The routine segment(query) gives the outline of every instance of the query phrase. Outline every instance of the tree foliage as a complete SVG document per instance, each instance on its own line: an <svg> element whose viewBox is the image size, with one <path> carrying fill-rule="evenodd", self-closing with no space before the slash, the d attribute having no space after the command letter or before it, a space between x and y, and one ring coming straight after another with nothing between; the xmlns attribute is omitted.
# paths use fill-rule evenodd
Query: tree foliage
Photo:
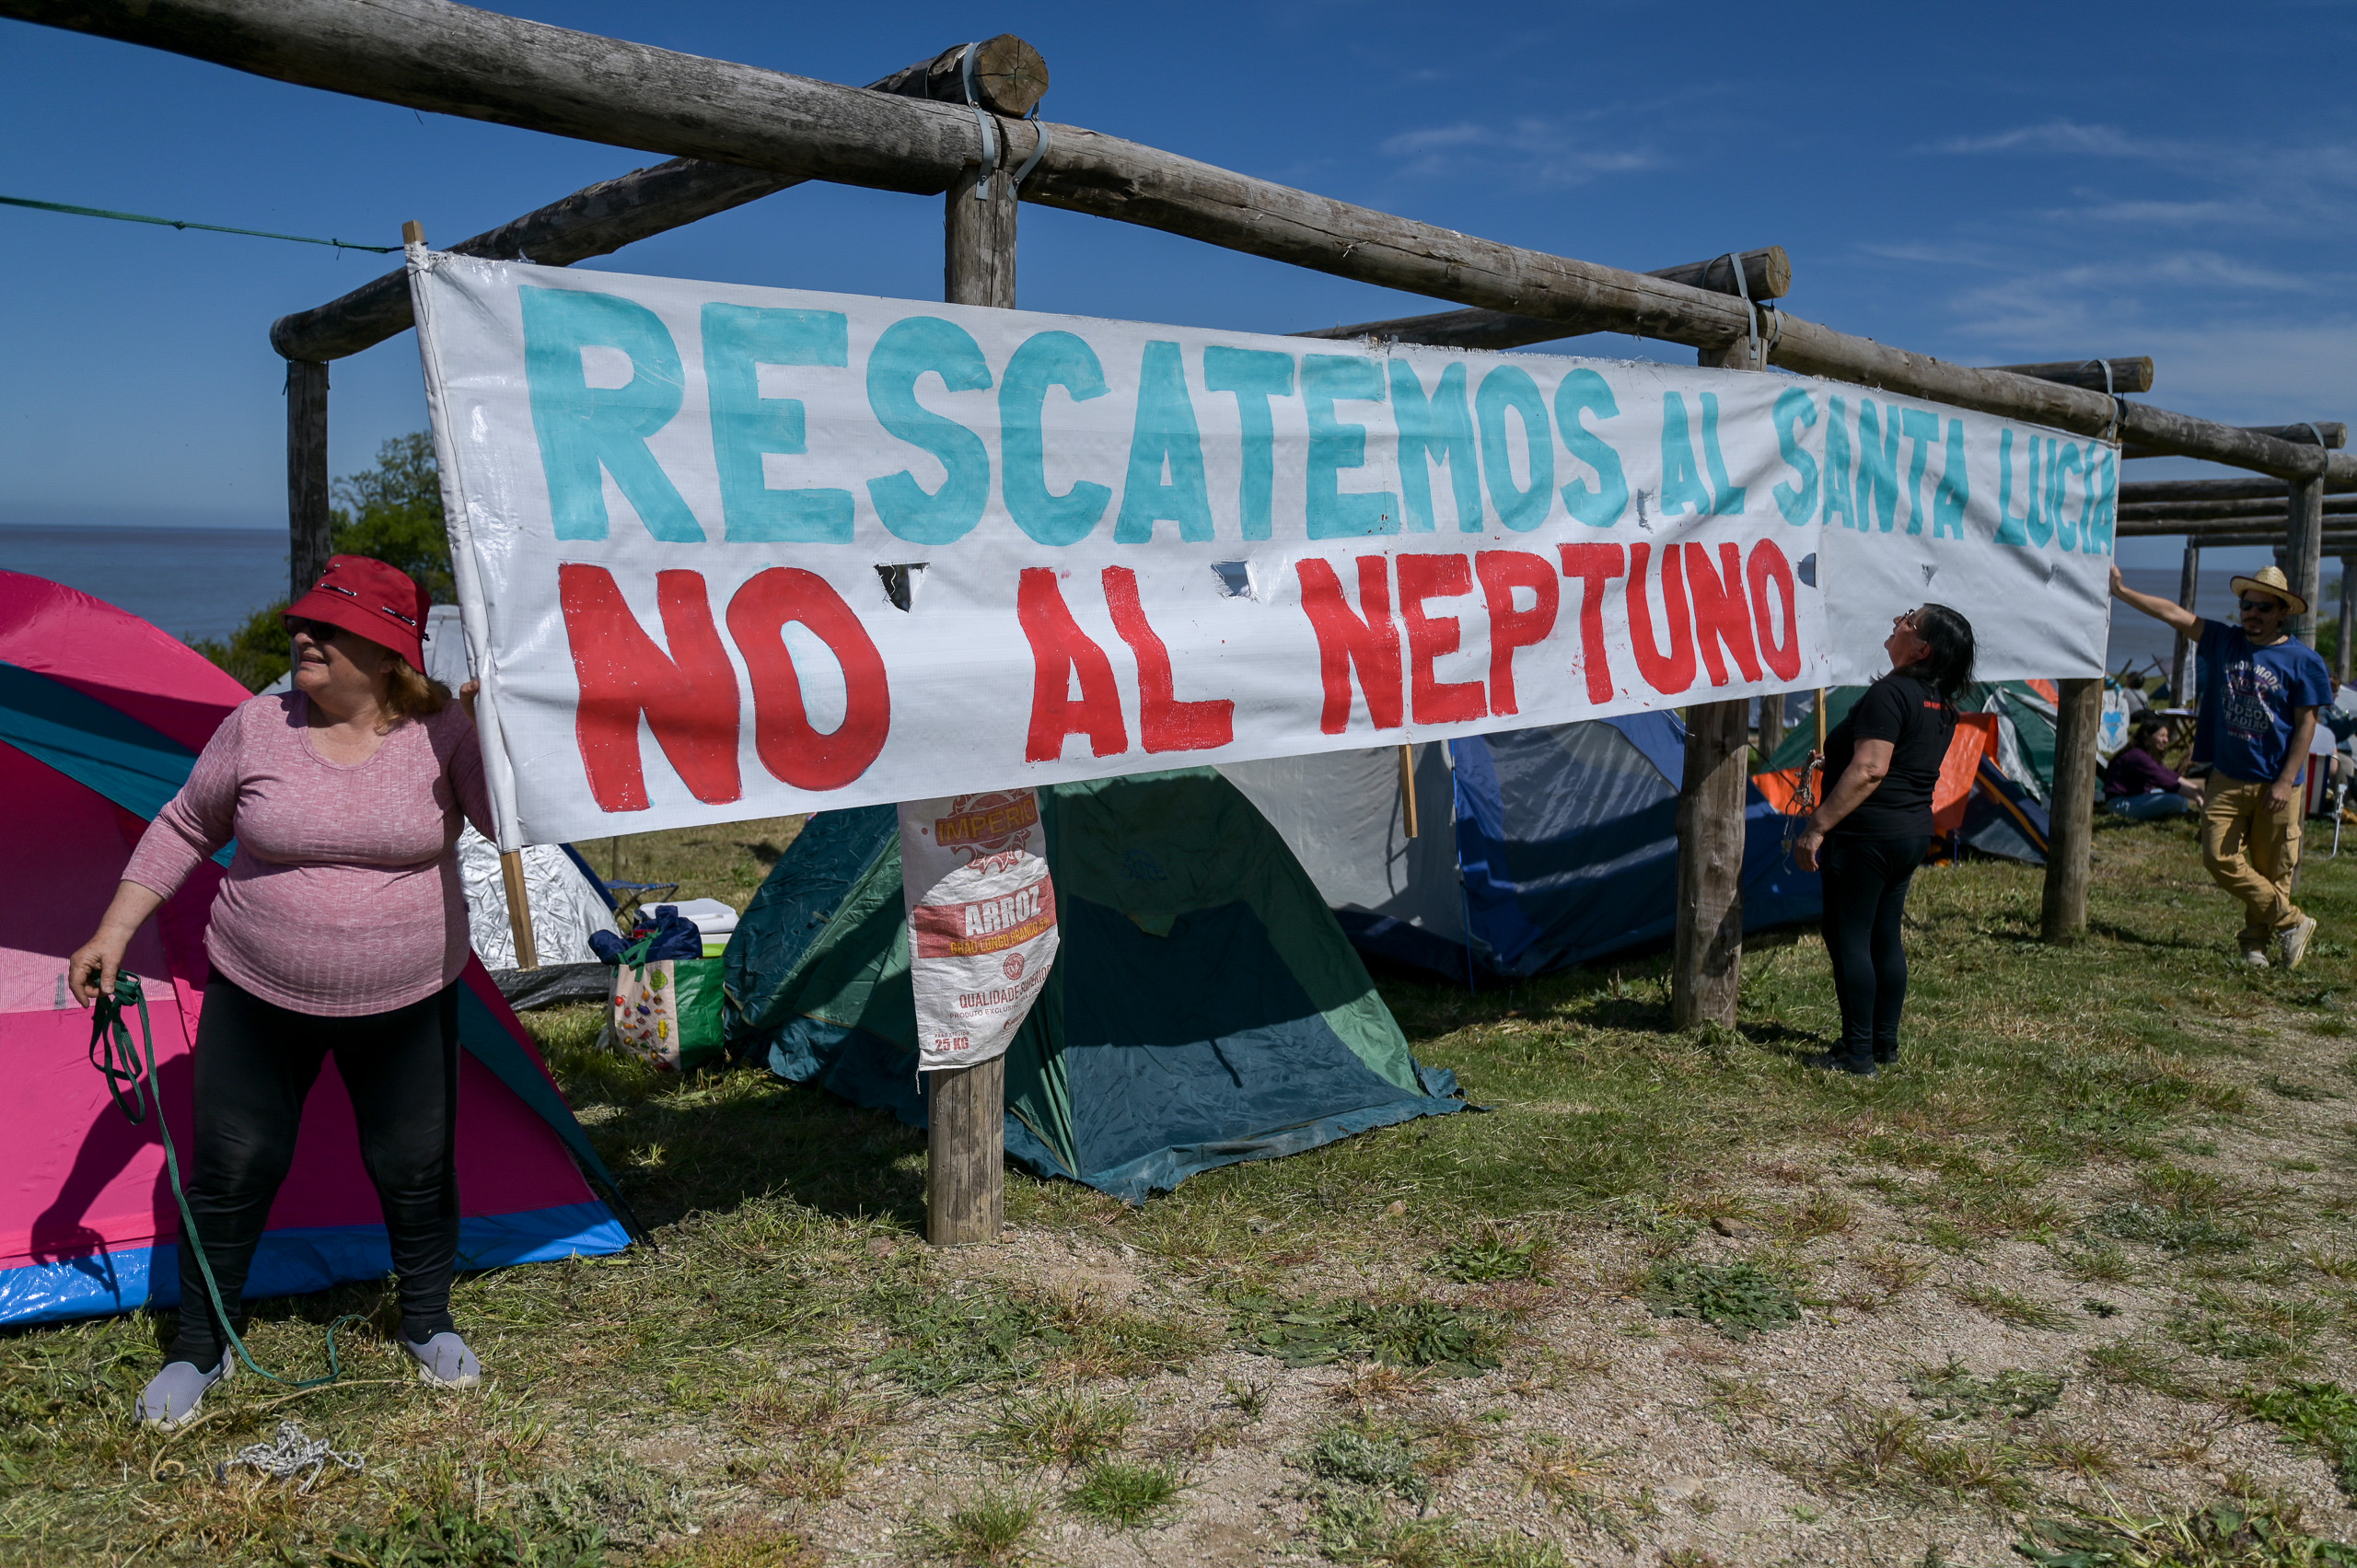
<svg viewBox="0 0 2357 1568"><path fill-rule="evenodd" d="M380 447L375 467L335 480L331 493L343 504L331 510L332 552L369 556L398 567L416 580L435 601L448 602L455 595L436 465L430 435L418 432L389 438ZM226 640L202 640L192 645L251 690L259 691L287 673L291 661L291 642L283 619L289 601L283 598L253 612Z"/></svg>
<svg viewBox="0 0 2357 1568"><path fill-rule="evenodd" d="M331 492L341 504L331 512L334 552L369 556L400 568L420 583L435 601L447 602L455 597L436 462L430 436L424 431L389 438L380 447L375 468L337 479Z"/></svg>

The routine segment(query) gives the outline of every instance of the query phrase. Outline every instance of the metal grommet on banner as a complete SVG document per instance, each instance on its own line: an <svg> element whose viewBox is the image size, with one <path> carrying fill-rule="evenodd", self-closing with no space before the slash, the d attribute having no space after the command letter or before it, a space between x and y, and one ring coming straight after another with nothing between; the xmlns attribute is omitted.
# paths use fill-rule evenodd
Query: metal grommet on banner
<svg viewBox="0 0 2357 1568"><path fill-rule="evenodd" d="M976 78L976 58L980 40L967 45L961 59L962 87L966 101L973 110L980 133L981 147L981 163L982 173L974 189L974 198L979 201L989 199L993 174L999 157L995 122L980 101Z"/></svg>

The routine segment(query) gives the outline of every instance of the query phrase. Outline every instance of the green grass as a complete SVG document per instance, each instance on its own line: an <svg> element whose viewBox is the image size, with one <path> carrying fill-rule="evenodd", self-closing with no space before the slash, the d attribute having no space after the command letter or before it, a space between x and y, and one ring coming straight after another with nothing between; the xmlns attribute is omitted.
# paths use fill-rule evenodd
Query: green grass
<svg viewBox="0 0 2357 1568"><path fill-rule="evenodd" d="M1655 1266L1643 1285L1641 1297L1657 1317L1695 1318L1711 1324L1731 1338L1744 1340L1756 1331L1787 1327L1800 1320L1801 1304L1791 1287L1748 1261L1720 1265L1692 1262L1665 1262Z"/></svg>
<svg viewBox="0 0 2357 1568"><path fill-rule="evenodd" d="M1386 972L1379 983L1422 1058L1454 1068L1486 1113L1408 1122L1286 1159L1213 1169L1138 1208L1010 1170L1006 1213L1036 1253L1019 1269L923 1246L923 1134L762 1073L667 1076L594 1052L597 1009L534 1015L529 1027L660 1249L465 1277L455 1311L493 1376L480 1395L439 1400L418 1386L380 1327L347 1336L347 1383L296 1399L246 1378L215 1394L204 1423L173 1438L133 1432L125 1414L174 1324L170 1313L0 1333L0 1563L320 1562L341 1538L361 1560L800 1564L853 1504L903 1523L900 1550L981 1563L1072 1556L1039 1527L1048 1504L1111 1466L1167 1469L1200 1438L1295 1457L1286 1485L1317 1493L1296 1550L1354 1562L1525 1568L1564 1560L1485 1512L1517 1488L1511 1472L1451 1518L1416 1517L1411 1495L1455 1462L1515 1466L1567 1529L1623 1530L1655 1561L1645 1508L1510 1423L1482 1461L1437 1423L1435 1386L1466 1388L1523 1423L1538 1400L1594 1400L1655 1365L1652 1344L1601 1378L1606 1353L1564 1333L1643 1329L1690 1349L1715 1338L1649 1320L1623 1290L1747 1332L1791 1321L1817 1279L1868 1277L1953 1326L1978 1322L1928 1269L2005 1279L2006 1298L2058 1312L2080 1331L2049 1340L2058 1362L2116 1398L2173 1397L2187 1426L2254 1412L2317 1454L2345 1452L2340 1406L2289 1378L2305 1354L2325 1376L2356 1358L2345 1183L2357 1142L2318 1134L2310 1172L2231 1167L2249 1133L2348 1119L2346 1106L2266 1089L2266 1076L2356 1098L2338 1039L2320 1065L2264 1060L2279 1042L2343 1024L2325 997L2357 995L2348 947L2321 947L2296 976L2231 966L2232 911L2201 877L2188 832L2169 827L2098 832L2089 939L2063 948L2038 943L2038 873L1988 862L1919 875L1909 911L1912 993L1905 1070L1860 1082L1807 1067L1837 1026L1822 951L1810 944L1747 954L1737 1030L1674 1032L1657 956L1480 991ZM2021 1400L1939 1424L1894 1390L1900 1411L1850 1412L1840 1451L1794 1458L1801 1484L1894 1492L1911 1508L2064 1512L2024 1500L2058 1466L2095 1474L2103 1462L2043 1432L2077 1400L2014 1424ZM791 821L627 841L622 874L742 903ZM290 1416L369 1463L311 1492L214 1481L215 1464ZM385 1323L390 1288L372 1283L257 1307L251 1343L269 1365L313 1368L324 1323L348 1310ZM2357 860L2310 862L2300 897L2336 938L2357 931ZM1180 1433L1154 1400L1226 1377L1223 1435ZM1923 1524L1853 1526L1885 1561L1920 1556ZM2235 1560L2151 1555L2172 1529L2124 1519L2105 1526L2153 1562ZM1330 1388L1345 1371L1377 1420L1334 1428ZM1838 1356L1874 1293L1812 1323ZM1761 1234L1745 1262L1702 1227L1743 1216ZM2131 1313L2106 1322L2072 1307L2093 1286ZM1112 1283L1061 1284L1067 1245ZM1238 1368L1205 1362L1232 1335L1260 1354ZM1789 1404L1727 1415L1764 1430L1795 1414ZM2291 1525L2256 1509L2234 1529L2247 1538ZM1201 1504L1182 1490L1156 1517L1184 1523ZM1494 1367L1486 1383L1438 1385L1433 1374ZM2165 1476L2200 1493L2200 1464ZM1134 1400L1134 1423L1089 1423ZM1979 1265L1907 1247L1917 1237Z"/></svg>
<svg viewBox="0 0 2357 1568"><path fill-rule="evenodd" d="M1073 1512L1119 1528L1133 1528L1155 1521L1172 1511L1184 1486L1175 1470L1160 1465L1106 1462L1094 1466L1081 1481L1065 1493L1065 1504Z"/></svg>

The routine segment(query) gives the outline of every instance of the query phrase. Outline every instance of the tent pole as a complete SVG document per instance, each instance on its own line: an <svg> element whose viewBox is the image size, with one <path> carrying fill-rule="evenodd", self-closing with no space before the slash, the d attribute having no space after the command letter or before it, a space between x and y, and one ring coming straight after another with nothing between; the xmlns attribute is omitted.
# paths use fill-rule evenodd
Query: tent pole
<svg viewBox="0 0 2357 1568"><path fill-rule="evenodd" d="M533 934L520 851L507 851L501 854L502 876L513 935L517 969L528 970L540 968Z"/></svg>
<svg viewBox="0 0 2357 1568"><path fill-rule="evenodd" d="M1403 743L1399 749L1404 837L1411 841L1418 837L1419 829L1417 805L1414 789L1412 748Z"/></svg>
<svg viewBox="0 0 2357 1568"><path fill-rule="evenodd" d="M2057 743L2048 858L2042 897L2041 938L2050 944L2081 940L2086 929L2095 791L2103 679L2094 677L2058 681Z"/></svg>
<svg viewBox="0 0 2357 1568"><path fill-rule="evenodd" d="M1828 726L1826 706L1828 689L1818 688L1815 692L1814 712L1815 749L1821 759L1828 743Z"/></svg>
<svg viewBox="0 0 2357 1568"><path fill-rule="evenodd" d="M936 1248L1000 1241L1004 1212L1005 1065L1004 1054L971 1066L926 1073L928 1100L927 1240ZM945 211L945 297L946 302L1013 309L1016 303L1016 203L1008 173L980 164L969 166L947 188ZM1004 163L1009 137L1004 131L994 138L998 158ZM976 189L987 180L987 193L978 199Z"/></svg>

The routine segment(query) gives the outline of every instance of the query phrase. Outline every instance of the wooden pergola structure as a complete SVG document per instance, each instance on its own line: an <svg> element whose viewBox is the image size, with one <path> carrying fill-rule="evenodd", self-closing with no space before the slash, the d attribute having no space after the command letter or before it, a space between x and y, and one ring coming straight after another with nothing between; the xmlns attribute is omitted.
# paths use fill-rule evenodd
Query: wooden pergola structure
<svg viewBox="0 0 2357 1568"><path fill-rule="evenodd" d="M0 0L1 16L153 47L297 85L664 155L673 160L592 186L447 250L564 266L813 180L946 198L945 299L955 304L1015 307L1018 201L1083 212L1456 305L1442 314L1326 329L1305 335L1506 348L1598 332L1628 333L1692 347L1700 364L1764 372L1772 366L2125 443L2125 455L2200 458L2260 476L2183 495L2123 485L2122 532L2143 531L2142 503L2263 501L2295 587L2315 600L2328 494L2357 492L2357 462L2340 426L2236 428L2124 399L2153 385L2149 358L1976 367L1951 364L1809 321L1768 304L1788 292L1791 266L1780 247L1643 273L1502 244L1237 173L1087 129L1029 119L1048 84L1038 52L1010 35L953 49L860 88L628 42L432 0ZM1737 699L1688 708L1672 1014L1679 1028L1736 1021L1748 701ZM399 271L272 327L272 343L288 362L288 459L293 587L307 587L327 556L327 365L412 326L406 279ZM999 1234L1001 1063L934 1074L929 1229L936 1243L993 1239ZM2100 679L2063 680L2043 935L2065 942L2084 932Z"/></svg>

